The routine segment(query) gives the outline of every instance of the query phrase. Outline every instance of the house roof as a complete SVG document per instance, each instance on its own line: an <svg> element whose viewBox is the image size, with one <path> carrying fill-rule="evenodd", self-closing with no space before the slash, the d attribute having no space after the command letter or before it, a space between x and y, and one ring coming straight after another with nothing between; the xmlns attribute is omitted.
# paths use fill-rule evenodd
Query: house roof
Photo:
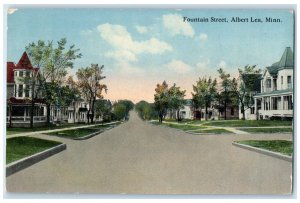
<svg viewBox="0 0 300 203"><path fill-rule="evenodd" d="M14 72L15 64L12 62L7 62L7 83L14 83Z"/></svg>
<svg viewBox="0 0 300 203"><path fill-rule="evenodd" d="M16 69L33 69L33 67L28 56L26 52L24 52L18 63L15 68Z"/></svg>
<svg viewBox="0 0 300 203"><path fill-rule="evenodd" d="M272 75L277 75L278 71L284 69L294 69L294 56L292 51L290 47L286 47L286 48L280 60L281 61L279 61L275 63L271 65L273 66L267 67L268 72Z"/></svg>

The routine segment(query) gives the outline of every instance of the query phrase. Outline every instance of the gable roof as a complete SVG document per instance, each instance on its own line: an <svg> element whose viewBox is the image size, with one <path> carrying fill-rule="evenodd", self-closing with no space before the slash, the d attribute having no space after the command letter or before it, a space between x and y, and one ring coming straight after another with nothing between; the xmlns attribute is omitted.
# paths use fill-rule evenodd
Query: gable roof
<svg viewBox="0 0 300 203"><path fill-rule="evenodd" d="M294 56L292 51L290 47L286 47L286 48L280 60L281 61L275 62L277 63L272 64L272 66L266 68L271 75L277 75L278 71L284 69L294 69Z"/></svg>
<svg viewBox="0 0 300 203"><path fill-rule="evenodd" d="M15 64L12 62L7 62L7 83L14 83L14 72Z"/></svg>
<svg viewBox="0 0 300 203"><path fill-rule="evenodd" d="M18 63L15 68L16 69L33 69L32 65L28 56L26 52L24 52Z"/></svg>

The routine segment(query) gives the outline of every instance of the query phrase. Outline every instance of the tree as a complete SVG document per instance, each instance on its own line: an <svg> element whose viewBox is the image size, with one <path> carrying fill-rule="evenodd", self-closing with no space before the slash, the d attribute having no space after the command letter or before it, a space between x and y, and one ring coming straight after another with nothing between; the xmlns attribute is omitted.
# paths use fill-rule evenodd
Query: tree
<svg viewBox="0 0 300 203"><path fill-rule="evenodd" d="M166 113L169 103L169 98L168 93L169 95L168 89L168 85L165 80L162 84L157 84L155 91L156 92L154 96L154 104L155 108L158 112L159 119L159 123L162 123L163 118Z"/></svg>
<svg viewBox="0 0 300 203"><path fill-rule="evenodd" d="M112 105L110 101L111 100L100 99L95 101L95 115L96 117L100 117L104 120L102 121L109 121L111 120L110 115L112 109Z"/></svg>
<svg viewBox="0 0 300 203"><path fill-rule="evenodd" d="M227 105L229 101L229 93L231 89L232 83L231 85L230 74L228 74L221 68L219 69L218 70L219 76L222 82L221 83L222 89L222 93L220 94L222 97L223 102L224 101L224 118L226 121L227 117L227 112L226 114Z"/></svg>
<svg viewBox="0 0 300 203"><path fill-rule="evenodd" d="M236 95L238 98L240 104L242 116L242 119L245 120L245 110L252 107L254 103L253 94L255 93L256 85L258 84L257 82L261 76L260 72L262 71L258 69L256 69L256 65L252 65L252 66L247 65L242 69L238 69L239 73L239 78L237 79L234 78L232 81L232 90Z"/></svg>
<svg viewBox="0 0 300 203"><path fill-rule="evenodd" d="M52 41L45 42L40 40L36 43L32 42L25 48L27 53L31 59L32 65L38 68L39 72L33 73L32 77L32 81L30 86L32 94L32 106L34 106L34 98L36 98L41 94L43 94L46 102L47 108L47 123L50 123L50 106L56 101L60 99L57 95L58 88L64 80L67 73L67 69L73 67L73 61L78 58L81 58L82 55L79 53L79 49L75 49L75 45L71 45L68 49L66 49L67 39L63 38L57 42L57 47L54 46ZM31 123L33 119L33 110L31 110Z"/></svg>
<svg viewBox="0 0 300 203"><path fill-rule="evenodd" d="M195 107L200 107L200 108L204 107L205 109L205 120L207 120L208 116L208 107L210 107L216 96L216 87L217 83L216 79L212 80L209 76L209 79L203 78L201 79L200 77L199 79L196 83L196 85L193 85L193 90L194 92L192 94Z"/></svg>
<svg viewBox="0 0 300 203"><path fill-rule="evenodd" d="M174 109L176 112L176 117L178 122L180 121L180 117L179 113L180 109L184 106L185 102L184 98L185 96L185 90L181 91L179 86L177 88L175 82L173 86L169 88L168 93L169 102L168 100L169 106L169 108Z"/></svg>
<svg viewBox="0 0 300 203"><path fill-rule="evenodd" d="M124 103L120 103L118 102L114 104L113 107L113 112L116 117L117 120L121 120L126 118L126 107Z"/></svg>
<svg viewBox="0 0 300 203"><path fill-rule="evenodd" d="M148 120L152 119L157 118L157 115L154 108L154 105L149 103L145 101L141 101L139 102L135 105L135 109L138 113L139 116L144 120Z"/></svg>
<svg viewBox="0 0 300 203"><path fill-rule="evenodd" d="M124 104L124 105L126 108L126 113L125 118L128 119L129 115L129 111L133 109L134 107L134 103L132 101L128 100L119 100L118 103L120 103Z"/></svg>
<svg viewBox="0 0 300 203"><path fill-rule="evenodd" d="M91 123L94 123L95 107L95 102L97 98L102 99L103 97L102 93L103 89L106 93L107 91L107 87L105 84L101 84L101 80L102 80L107 77L102 75L102 71L104 67L103 64L100 68L98 64L91 64L91 66L89 67L79 69L76 74L78 79L78 86L83 94L84 98L89 102L88 117L88 122L89 124L91 119Z"/></svg>

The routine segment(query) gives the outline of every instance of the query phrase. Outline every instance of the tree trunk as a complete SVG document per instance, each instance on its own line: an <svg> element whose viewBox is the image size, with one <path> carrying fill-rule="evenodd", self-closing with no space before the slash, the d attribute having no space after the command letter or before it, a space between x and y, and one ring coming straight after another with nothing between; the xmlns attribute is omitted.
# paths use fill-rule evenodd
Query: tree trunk
<svg viewBox="0 0 300 203"><path fill-rule="evenodd" d="M245 120L245 108L243 103L241 106L242 120Z"/></svg>
<svg viewBox="0 0 300 203"><path fill-rule="evenodd" d="M227 103L225 98L224 109L224 120L227 120Z"/></svg>
<svg viewBox="0 0 300 203"><path fill-rule="evenodd" d="M208 112L208 107L209 106L205 105L205 120L209 119L207 118Z"/></svg>
<svg viewBox="0 0 300 203"><path fill-rule="evenodd" d="M50 124L50 104L48 103L46 104L47 112L47 124Z"/></svg>
<svg viewBox="0 0 300 203"><path fill-rule="evenodd" d="M181 110L177 109L177 122L179 122L180 121L179 112Z"/></svg>
<svg viewBox="0 0 300 203"><path fill-rule="evenodd" d="M159 123L162 123L163 115L160 111L159 114Z"/></svg>
<svg viewBox="0 0 300 203"><path fill-rule="evenodd" d="M91 108L91 122L93 125L94 121L94 106L96 98L93 98Z"/></svg>
<svg viewBox="0 0 300 203"><path fill-rule="evenodd" d="M12 127L12 103L10 103L9 106L9 127Z"/></svg>

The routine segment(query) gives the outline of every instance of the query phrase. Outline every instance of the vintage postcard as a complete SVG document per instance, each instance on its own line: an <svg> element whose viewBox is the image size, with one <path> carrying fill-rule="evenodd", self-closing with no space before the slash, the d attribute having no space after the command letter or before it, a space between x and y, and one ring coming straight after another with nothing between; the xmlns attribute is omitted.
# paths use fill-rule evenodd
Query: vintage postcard
<svg viewBox="0 0 300 203"><path fill-rule="evenodd" d="M7 13L6 86L6 191L10 194L22 193L39 194L159 194L238 195L242 194L267 195L293 195L293 141L295 42L295 14L293 9L271 9L187 8L183 9L151 8L78 8L23 7L8 7Z"/></svg>

